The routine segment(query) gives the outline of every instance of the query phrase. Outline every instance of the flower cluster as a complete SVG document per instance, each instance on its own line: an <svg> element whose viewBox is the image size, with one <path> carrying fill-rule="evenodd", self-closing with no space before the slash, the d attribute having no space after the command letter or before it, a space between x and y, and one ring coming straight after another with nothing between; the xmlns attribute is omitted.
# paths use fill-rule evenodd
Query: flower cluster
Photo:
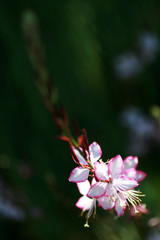
<svg viewBox="0 0 160 240"><path fill-rule="evenodd" d="M69 177L69 182L75 182L80 192L83 196L77 201L76 206L82 210L82 215L84 211L89 211L86 215L86 222L85 227L88 227L88 220L93 213L94 217L96 213L96 202L98 202L98 206L103 208L105 210L109 210L114 208L117 213L118 217L122 215L126 209L127 205L131 204L137 213L137 205L141 203L141 199L138 197L143 196L140 192L133 189L138 186L140 181L141 181L146 177L146 173L142 171L137 170L136 168L138 164L138 157L128 156L123 160L120 155L118 155L104 163L101 158L102 154L101 147L94 141L90 146L80 147L76 148L71 145L71 153L74 160L79 166L73 169Z"/></svg>

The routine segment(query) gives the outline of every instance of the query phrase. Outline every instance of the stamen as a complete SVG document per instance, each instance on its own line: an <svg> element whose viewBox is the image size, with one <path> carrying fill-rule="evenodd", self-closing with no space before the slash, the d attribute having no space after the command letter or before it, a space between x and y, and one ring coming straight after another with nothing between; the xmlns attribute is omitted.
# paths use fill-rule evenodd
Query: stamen
<svg viewBox="0 0 160 240"><path fill-rule="evenodd" d="M83 216L84 211L82 210L81 214L79 215L82 216Z"/></svg>
<svg viewBox="0 0 160 240"><path fill-rule="evenodd" d="M134 190L130 190L122 193L126 196L128 202L131 203L131 204L133 207L135 211L135 213L139 213L139 212L136 207L136 206L142 202L142 200L137 196L145 196L141 194L142 193Z"/></svg>
<svg viewBox="0 0 160 240"><path fill-rule="evenodd" d="M87 218L86 220L86 224L85 222L84 227L89 227L88 220Z"/></svg>
<svg viewBox="0 0 160 240"><path fill-rule="evenodd" d="M121 193L124 197L126 199L126 203L129 208L129 202L132 205L135 211L135 213L139 213L139 212L136 207L137 205L141 204L142 200L138 197L146 196L144 195L139 191L134 190L130 189L131 190L125 190L125 188L122 184L121 186L116 186L114 189L113 187L114 193L110 198L110 200L114 198L115 197L120 203L121 201L121 197L120 199L119 193Z"/></svg>
<svg viewBox="0 0 160 240"><path fill-rule="evenodd" d="M96 214L96 205L94 208L93 218L95 218Z"/></svg>
<svg viewBox="0 0 160 240"><path fill-rule="evenodd" d="M88 221L92 214L93 214L93 218L95 218L96 212L96 199L93 199L93 202L87 214L86 215L86 224L85 222L84 227L89 227Z"/></svg>
<svg viewBox="0 0 160 240"><path fill-rule="evenodd" d="M105 163L106 164L108 164L110 160L109 158ZM102 162L103 162L103 161L102 160Z"/></svg>

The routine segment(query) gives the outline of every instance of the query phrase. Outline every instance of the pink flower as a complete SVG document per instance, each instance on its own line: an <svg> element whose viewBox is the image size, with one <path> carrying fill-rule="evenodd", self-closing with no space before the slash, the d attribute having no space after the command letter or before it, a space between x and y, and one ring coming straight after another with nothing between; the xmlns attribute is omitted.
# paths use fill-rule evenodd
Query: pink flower
<svg viewBox="0 0 160 240"><path fill-rule="evenodd" d="M125 158L123 162L123 174L128 177L134 179L138 182L142 181L147 175L145 172L138 170L136 170L136 168L138 164L138 158L135 156L129 156Z"/></svg>
<svg viewBox="0 0 160 240"><path fill-rule="evenodd" d="M77 188L78 186L79 191L83 196L77 201L76 206L81 209L82 209L82 214L83 216L83 212L88 210L88 212L86 216L86 222L84 226L87 227L89 227L88 222L88 220L92 214L92 212L95 216L96 212L96 199L89 198L86 196L90 188L90 184L88 180L85 180L87 181L77 183ZM95 182L95 180L94 177L91 184L94 184Z"/></svg>
<svg viewBox="0 0 160 240"><path fill-rule="evenodd" d="M111 159L107 165L104 163L98 163L100 162L95 163L94 169L95 177L100 181L91 186L91 187L87 195L88 197L97 198L98 201L100 206L105 209L108 210L114 207L116 211L118 216L122 215L127 205L127 202L130 202L136 211L136 206L140 201L141 200L137 197L142 195L138 192L133 189L139 185L137 181L133 179L126 176L125 176L123 168L123 161L120 155L117 155L117 156ZM132 167L130 171L131 173L132 171Z"/></svg>
<svg viewBox="0 0 160 240"><path fill-rule="evenodd" d="M137 212L135 212L135 210L131 205L130 212L130 217L139 217L143 212L143 214L147 214L149 212L148 209L147 209L145 204L140 204L136 206Z"/></svg>
<svg viewBox="0 0 160 240"><path fill-rule="evenodd" d="M138 186L138 184L135 180L123 175L123 161L120 155L117 155L117 156L111 159L107 165L104 163L98 163L100 162L95 163L94 170L95 175L99 182L95 183L90 189L88 195L88 197L92 197L97 198L101 197L105 195L109 195L109 196L118 194L117 193L117 192L121 192L129 190L134 188Z"/></svg>
<svg viewBox="0 0 160 240"><path fill-rule="evenodd" d="M95 142L93 142L89 147L89 154L87 151L86 154L87 155L86 159L82 156L81 151L81 149L79 150L72 146L72 150L74 153L75 158L76 156L76 162L78 162L80 166L73 169L69 177L69 181L72 182L83 182L88 179L89 173L94 167L95 162L99 160L101 158L102 154L102 152L100 146Z"/></svg>

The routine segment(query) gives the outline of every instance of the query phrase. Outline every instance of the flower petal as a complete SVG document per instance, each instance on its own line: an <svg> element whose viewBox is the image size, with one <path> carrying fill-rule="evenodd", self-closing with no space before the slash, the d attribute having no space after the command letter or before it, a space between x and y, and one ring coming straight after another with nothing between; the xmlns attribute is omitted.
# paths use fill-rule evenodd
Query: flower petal
<svg viewBox="0 0 160 240"><path fill-rule="evenodd" d="M70 175L69 180L71 182L83 182L88 179L89 171L90 170L81 167L77 167L73 169Z"/></svg>
<svg viewBox="0 0 160 240"><path fill-rule="evenodd" d="M109 176L108 178L108 166L104 163L96 162L94 166L95 175L98 180L108 180Z"/></svg>
<svg viewBox="0 0 160 240"><path fill-rule="evenodd" d="M84 211L88 210L92 207L93 201L94 200L85 196L84 196L80 198L79 199L76 204L76 208L77 207L83 210Z"/></svg>
<svg viewBox="0 0 160 240"><path fill-rule="evenodd" d="M136 209L141 213L146 214L150 211L146 208L146 204L140 204L136 206Z"/></svg>
<svg viewBox="0 0 160 240"><path fill-rule="evenodd" d="M117 190L123 191L126 190L130 190L138 186L139 185L138 182L133 179L123 176L124 177L122 177L118 179L114 179L113 182L114 186L116 186Z"/></svg>
<svg viewBox="0 0 160 240"><path fill-rule="evenodd" d="M99 206L100 206L105 210L109 210L113 208L115 204L115 202L110 199L112 198L104 196L102 197L97 199L97 200L99 204Z"/></svg>
<svg viewBox="0 0 160 240"><path fill-rule="evenodd" d="M87 179L86 181L77 183L77 188L78 186L79 192L83 195L87 195L88 192L90 188L90 183Z"/></svg>
<svg viewBox="0 0 160 240"><path fill-rule="evenodd" d="M123 162L124 171L131 168L136 168L138 164L138 158L135 156L129 156L125 158Z"/></svg>
<svg viewBox="0 0 160 240"><path fill-rule="evenodd" d="M94 163L101 158L102 154L102 152L101 148L98 143L94 142L89 146L90 158L92 163Z"/></svg>
<svg viewBox="0 0 160 240"><path fill-rule="evenodd" d="M92 186L91 187L87 195L88 197L97 198L101 197L105 194L107 185L107 183L99 182L96 183Z"/></svg>
<svg viewBox="0 0 160 240"><path fill-rule="evenodd" d="M123 176L124 175L132 179L136 179L136 172L135 168L131 168L126 170L123 172Z"/></svg>
<svg viewBox="0 0 160 240"><path fill-rule="evenodd" d="M105 196L110 196L114 194L115 192L114 187L113 189L113 184L112 183L108 183L107 188L106 186L106 191Z"/></svg>
<svg viewBox="0 0 160 240"><path fill-rule="evenodd" d="M117 177L122 173L123 169L123 161L120 155L115 156L117 157L112 158L109 162L108 167L109 167L109 171L111 174L112 178L116 178Z"/></svg>
<svg viewBox="0 0 160 240"><path fill-rule="evenodd" d="M115 209L117 213L118 217L122 215L124 212L126 208L127 204L126 200L122 199L121 200L121 196L120 198L116 200L115 207Z"/></svg>
<svg viewBox="0 0 160 240"><path fill-rule="evenodd" d="M141 213L146 214L148 214L149 210L148 212L148 209L147 209L145 204L140 204L136 206L136 210L139 212L135 212L135 208L132 206L131 206L129 215L131 216L129 217L135 217L136 215L140 215Z"/></svg>
<svg viewBox="0 0 160 240"><path fill-rule="evenodd" d="M138 170L136 172L136 181L139 182L143 180L144 180L144 179L147 175L145 172Z"/></svg>
<svg viewBox="0 0 160 240"><path fill-rule="evenodd" d="M84 158L77 149L73 146L72 149L77 157L79 161L80 164L83 165L88 165L88 164L85 160ZM73 159L74 159L74 158L73 157Z"/></svg>

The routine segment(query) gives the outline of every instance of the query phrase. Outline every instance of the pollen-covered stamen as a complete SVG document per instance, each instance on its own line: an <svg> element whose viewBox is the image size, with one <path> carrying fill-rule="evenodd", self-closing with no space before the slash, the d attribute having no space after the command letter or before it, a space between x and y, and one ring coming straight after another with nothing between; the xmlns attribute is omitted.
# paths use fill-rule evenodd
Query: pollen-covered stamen
<svg viewBox="0 0 160 240"><path fill-rule="evenodd" d="M109 158L106 162L103 163L108 164L110 160ZM102 162L103 162L103 161L102 160Z"/></svg>
<svg viewBox="0 0 160 240"><path fill-rule="evenodd" d="M86 224L85 222L84 227L89 227L88 220L87 218L86 220Z"/></svg>
<svg viewBox="0 0 160 240"><path fill-rule="evenodd" d="M133 190L129 190L125 192L124 191L124 195L126 195L128 199L128 196L131 200L132 199L138 203L140 203L142 200L138 197L142 197L145 196L145 195L138 191Z"/></svg>
<svg viewBox="0 0 160 240"><path fill-rule="evenodd" d="M114 186L112 189L112 195L110 195L110 201L118 201L121 206L124 207L127 205L129 206L129 202L132 205L135 211L135 213L137 213L139 212L136 207L137 205L141 204L142 200L138 197L146 196L144 195L140 192L133 189L126 190L125 185L123 188L123 185L119 185L121 186ZM121 196L124 200L122 202Z"/></svg>
<svg viewBox="0 0 160 240"><path fill-rule="evenodd" d="M88 222L90 217L93 215L94 218L96 214L96 198L95 200L94 198L91 206L87 214L86 215L86 224L85 222L84 227L89 227L89 226Z"/></svg>
<svg viewBox="0 0 160 240"><path fill-rule="evenodd" d="M139 212L136 207L138 205L136 203L129 199L127 199L131 204L133 207L135 211L135 213L139 213Z"/></svg>
<svg viewBox="0 0 160 240"><path fill-rule="evenodd" d="M141 192L134 190L127 190L129 191L124 191L122 192L124 196L125 196L127 201L134 207L135 213L138 213L139 212L136 207L138 205L143 201L138 197L142 197L146 195L141 194Z"/></svg>

